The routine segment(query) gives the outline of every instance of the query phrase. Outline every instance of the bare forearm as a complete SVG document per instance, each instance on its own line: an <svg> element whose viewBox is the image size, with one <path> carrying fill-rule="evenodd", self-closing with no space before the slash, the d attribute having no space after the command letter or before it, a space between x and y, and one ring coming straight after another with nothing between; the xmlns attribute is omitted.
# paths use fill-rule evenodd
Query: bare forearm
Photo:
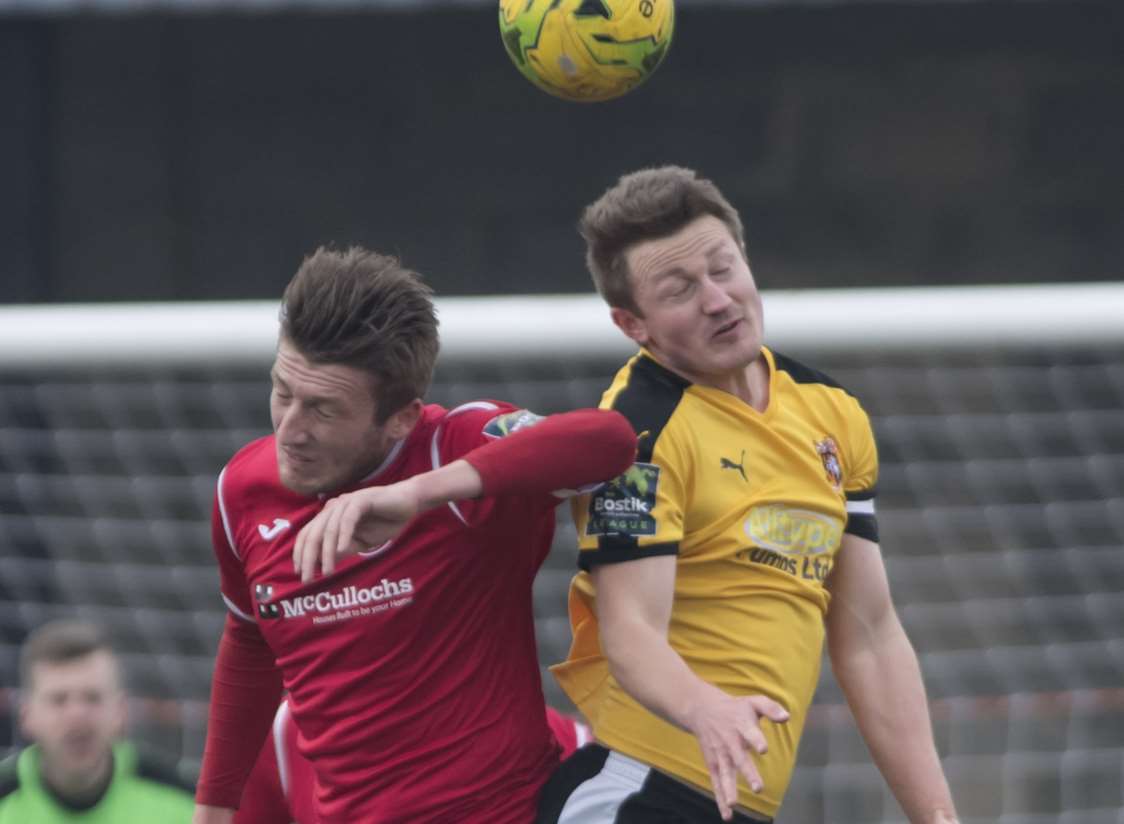
<svg viewBox="0 0 1124 824"><path fill-rule="evenodd" d="M694 674L679 655L658 632L638 622L629 626L617 628L611 635L605 635L603 626L603 642L612 674L626 691L650 711L680 728L690 731L691 712L702 694L718 690Z"/></svg>
<svg viewBox="0 0 1124 824"><path fill-rule="evenodd" d="M895 618L879 637L855 651L841 652L833 648L832 661L834 672L846 696L862 735L888 784L913 824L932 824L955 820L954 803L935 748L927 700L916 655L900 624Z"/></svg>

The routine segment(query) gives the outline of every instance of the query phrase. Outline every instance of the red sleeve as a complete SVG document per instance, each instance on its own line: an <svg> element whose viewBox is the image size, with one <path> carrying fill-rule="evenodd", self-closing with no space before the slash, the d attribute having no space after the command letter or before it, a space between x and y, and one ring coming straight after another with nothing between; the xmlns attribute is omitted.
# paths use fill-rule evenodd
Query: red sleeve
<svg viewBox="0 0 1124 824"><path fill-rule="evenodd" d="M584 409L550 416L511 434L480 446L462 456L481 475L484 496L525 495L548 494L555 491L574 490L611 479L624 472L633 462L636 452L636 435L627 419L614 410Z"/></svg>
<svg viewBox="0 0 1124 824"><path fill-rule="evenodd" d="M290 812L281 783L280 772L275 748L276 744L272 732L262 748L247 782L242 792L240 805L234 817L233 824L291 824L294 818Z"/></svg>
<svg viewBox="0 0 1124 824"><path fill-rule="evenodd" d="M196 796L197 803L229 808L238 807L244 785L266 739L282 692L282 682L271 651L256 625L228 614L219 648L212 683L206 742Z"/></svg>

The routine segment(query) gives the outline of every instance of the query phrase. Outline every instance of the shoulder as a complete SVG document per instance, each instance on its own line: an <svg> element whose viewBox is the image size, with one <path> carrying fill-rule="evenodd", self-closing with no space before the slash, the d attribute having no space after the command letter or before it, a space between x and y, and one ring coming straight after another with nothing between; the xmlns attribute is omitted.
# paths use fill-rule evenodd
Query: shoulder
<svg viewBox="0 0 1124 824"><path fill-rule="evenodd" d="M7 798L15 793L20 787L18 764L21 752L15 752L0 760L0 805Z"/></svg>
<svg viewBox="0 0 1124 824"><path fill-rule="evenodd" d="M777 376L787 378L795 392L808 395L821 395L836 405L849 411L862 411L862 405L856 394L834 378L827 374L781 353L771 351Z"/></svg>
<svg viewBox="0 0 1124 824"><path fill-rule="evenodd" d="M633 358L619 373L602 405L617 411L627 419L639 437L639 461L650 461L652 450L679 408L685 392L692 385L689 381L667 369L646 355L642 354Z"/></svg>
<svg viewBox="0 0 1124 824"><path fill-rule="evenodd" d="M272 434L249 443L237 452L219 473L215 490L217 499L224 521L234 523L250 501L260 501L275 495L288 497L290 493L281 485L277 466L275 440Z"/></svg>
<svg viewBox="0 0 1124 824"><path fill-rule="evenodd" d="M784 354L770 350L778 373L783 373L797 385L816 386L839 390L854 397L850 391L832 377L823 372L808 366Z"/></svg>
<svg viewBox="0 0 1124 824"><path fill-rule="evenodd" d="M461 433L476 435L490 434L494 437L502 436L519 427L520 416L539 418L532 413L506 402L490 399L466 402L448 410L438 408L440 415L435 421L446 438Z"/></svg>
<svg viewBox="0 0 1124 824"><path fill-rule="evenodd" d="M427 406L422 418L409 439L411 449L425 451L427 464L434 469L449 462L488 440L486 429L499 417L517 411L513 405L495 400L477 400L464 403L450 409L445 409L436 405Z"/></svg>
<svg viewBox="0 0 1124 824"><path fill-rule="evenodd" d="M427 407L427 413L431 408L438 417L441 423L448 423L455 420L460 421L470 420L489 419L503 412L513 410L514 406L508 403L492 399L483 399L466 402L447 410L440 407Z"/></svg>
<svg viewBox="0 0 1124 824"><path fill-rule="evenodd" d="M220 476L224 486L228 489L243 485L251 485L264 482L277 482L277 470L275 444L275 436L271 434L246 444L233 456L223 469Z"/></svg>

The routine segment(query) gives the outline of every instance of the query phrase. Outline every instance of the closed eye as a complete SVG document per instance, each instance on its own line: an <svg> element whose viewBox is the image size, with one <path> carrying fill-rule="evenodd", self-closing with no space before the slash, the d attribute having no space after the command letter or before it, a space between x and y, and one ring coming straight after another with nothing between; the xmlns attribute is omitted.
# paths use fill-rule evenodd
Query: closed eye
<svg viewBox="0 0 1124 824"><path fill-rule="evenodd" d="M663 297L667 299L675 299L687 296L693 287L694 282L686 279L678 279L664 291Z"/></svg>

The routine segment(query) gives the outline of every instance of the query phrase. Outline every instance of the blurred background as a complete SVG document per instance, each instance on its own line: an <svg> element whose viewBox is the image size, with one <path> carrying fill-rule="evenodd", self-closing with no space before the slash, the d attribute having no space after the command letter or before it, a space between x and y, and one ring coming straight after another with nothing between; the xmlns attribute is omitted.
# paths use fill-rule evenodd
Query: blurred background
<svg viewBox="0 0 1124 824"><path fill-rule="evenodd" d="M305 254L321 243L361 243L398 254L446 296L589 292L575 221L581 209L626 170L674 161L712 176L742 213L756 277L764 290L1121 281L1124 244L1124 4L1118 1L802 2L680 0L671 54L648 84L611 104L571 105L539 93L512 68L500 42L494 5L476 0L244 0L0 0L0 303L15 311L36 304L275 299ZM865 401L881 441L883 544L898 607L923 661L941 751L966 824L1121 824L1124 811L1124 341L1058 343L1045 306L1040 342L970 348L927 344L852 351L830 342L789 354L826 370ZM216 473L238 446L268 430L266 361L76 366L65 358L0 360L0 749L15 744L16 649L28 631L51 616L79 614L106 626L124 654L133 691L134 736L198 767L210 673L222 618L207 526ZM881 783L826 666L781 824L904 821ZM439 367L433 401L499 397L546 412L595 403L620 360L617 352L568 357L562 326L559 357L528 361L513 354ZM562 659L568 643L564 596L575 558L573 529L562 511L555 549L535 588L543 665ZM566 706L546 675L548 699Z"/></svg>
<svg viewBox="0 0 1124 824"><path fill-rule="evenodd" d="M681 0L673 48L652 83L610 105L566 105L533 89L513 68L500 44L495 7L481 0L283 0L0 0L0 240L4 263L0 301L85 301L275 297L303 255L322 242L356 242L396 251L430 277L440 293L571 292L589 289L573 227L579 210L626 170L673 161L711 174L744 214L755 269L766 286L779 287L1115 279L1124 253L1124 6L1117 2L697 2Z"/></svg>

